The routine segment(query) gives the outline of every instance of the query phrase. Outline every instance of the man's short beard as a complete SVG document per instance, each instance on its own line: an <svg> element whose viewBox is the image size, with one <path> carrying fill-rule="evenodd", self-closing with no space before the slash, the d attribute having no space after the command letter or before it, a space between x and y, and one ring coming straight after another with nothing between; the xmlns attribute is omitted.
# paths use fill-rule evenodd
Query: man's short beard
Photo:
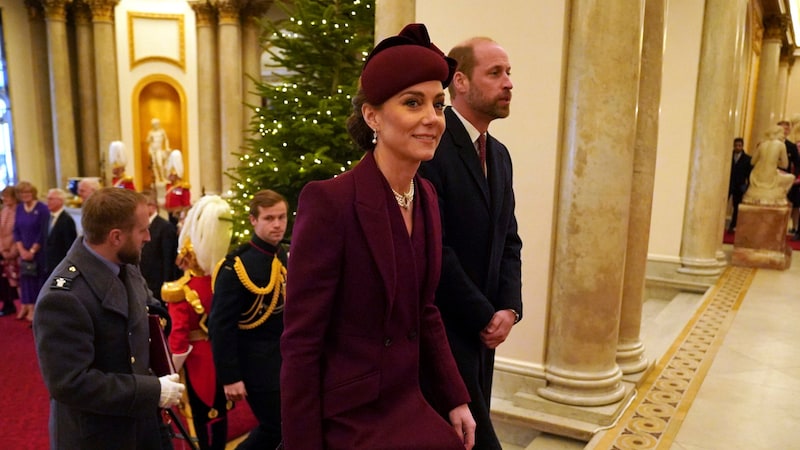
<svg viewBox="0 0 800 450"><path fill-rule="evenodd" d="M127 248L123 248L118 251L117 256L119 260L123 263L128 264L139 265L141 257L141 252L136 250L134 247L133 249Z"/></svg>

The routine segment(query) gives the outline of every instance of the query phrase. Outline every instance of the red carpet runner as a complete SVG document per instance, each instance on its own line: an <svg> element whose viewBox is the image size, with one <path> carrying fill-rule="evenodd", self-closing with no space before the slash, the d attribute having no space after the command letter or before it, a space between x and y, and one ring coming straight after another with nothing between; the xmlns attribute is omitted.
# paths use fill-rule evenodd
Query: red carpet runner
<svg viewBox="0 0 800 450"><path fill-rule="evenodd" d="M49 404L49 397L41 377L36 357L32 331L29 327L29 322L16 320L13 316L0 317L0 387L0 428L3 434L0 448L20 450L40 450L49 448L48 426ZM229 439L242 435L254 427L256 422L246 402L239 402L231 413L229 419ZM176 440L176 449L183 447Z"/></svg>

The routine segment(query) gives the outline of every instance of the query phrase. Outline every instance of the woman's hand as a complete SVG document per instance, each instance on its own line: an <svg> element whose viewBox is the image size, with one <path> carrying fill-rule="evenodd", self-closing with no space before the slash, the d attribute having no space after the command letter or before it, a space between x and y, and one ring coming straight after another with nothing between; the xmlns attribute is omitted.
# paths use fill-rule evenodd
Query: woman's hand
<svg viewBox="0 0 800 450"><path fill-rule="evenodd" d="M451 424L458 435L461 438L466 450L471 450L475 443L475 436L476 424L467 404L463 404L456 407L449 412L449 419Z"/></svg>

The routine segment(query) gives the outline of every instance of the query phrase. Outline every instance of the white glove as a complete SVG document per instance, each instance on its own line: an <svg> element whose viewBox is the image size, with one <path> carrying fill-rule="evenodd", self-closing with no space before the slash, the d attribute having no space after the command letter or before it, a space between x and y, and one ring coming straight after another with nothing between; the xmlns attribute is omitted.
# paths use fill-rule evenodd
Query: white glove
<svg viewBox="0 0 800 450"><path fill-rule="evenodd" d="M164 408L169 408L178 404L185 388L183 384L179 383L179 374L170 374L159 378L159 380L161 387L159 402L159 407Z"/></svg>
<svg viewBox="0 0 800 450"><path fill-rule="evenodd" d="M189 349L184 353L177 354L173 353L172 356L173 365L176 372L179 372L183 366L190 352L192 351L193 347L192 345L189 345Z"/></svg>

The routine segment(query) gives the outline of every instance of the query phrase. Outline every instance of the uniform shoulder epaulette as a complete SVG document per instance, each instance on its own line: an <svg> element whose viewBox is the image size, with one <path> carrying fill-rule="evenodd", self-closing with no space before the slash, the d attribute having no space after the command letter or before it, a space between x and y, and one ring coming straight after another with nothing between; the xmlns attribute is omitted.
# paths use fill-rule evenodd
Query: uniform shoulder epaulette
<svg viewBox="0 0 800 450"><path fill-rule="evenodd" d="M167 303L178 303L182 301L187 301L192 307L197 314L203 314L205 311L197 292L187 285L192 277L190 272L186 271L182 277L174 281L166 282L162 285L161 292L162 299Z"/></svg>
<svg viewBox="0 0 800 450"><path fill-rule="evenodd" d="M71 290L73 281L80 273L75 265L71 264L64 269L58 272L53 278L50 287L52 289L67 290L67 291Z"/></svg>

